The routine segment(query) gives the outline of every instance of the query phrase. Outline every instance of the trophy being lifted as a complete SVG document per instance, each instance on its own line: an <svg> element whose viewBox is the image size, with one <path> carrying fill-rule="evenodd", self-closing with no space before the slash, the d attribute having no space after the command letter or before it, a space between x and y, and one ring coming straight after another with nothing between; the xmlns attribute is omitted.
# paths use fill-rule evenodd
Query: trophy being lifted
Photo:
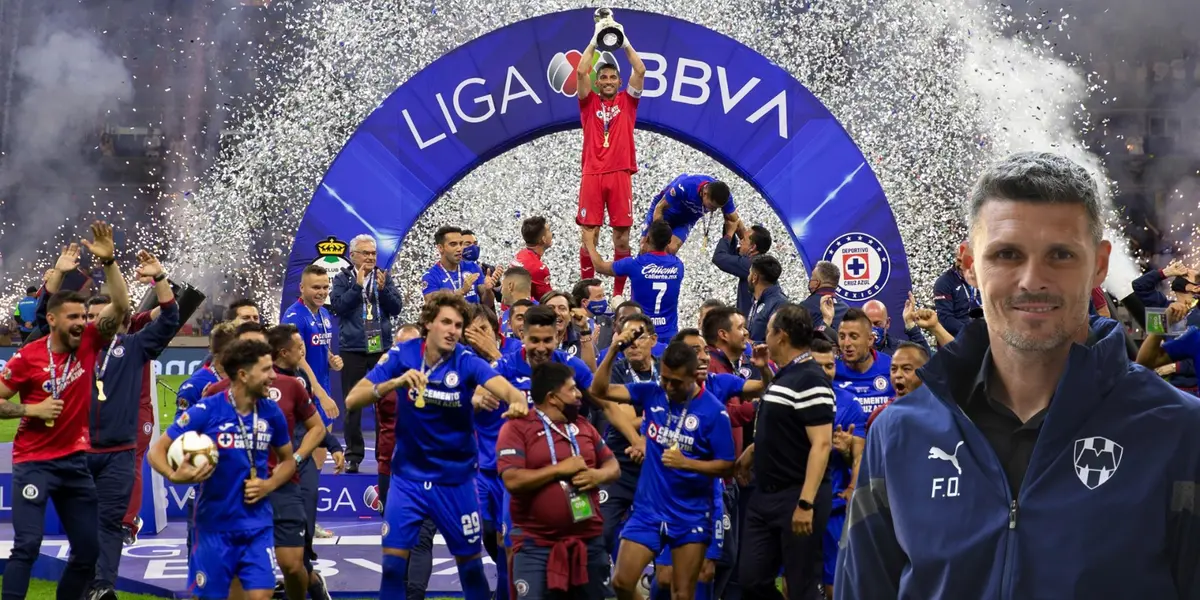
<svg viewBox="0 0 1200 600"><path fill-rule="evenodd" d="M612 52L625 46L625 36L622 26L614 20L612 8L598 8L593 15L596 23L595 47L600 50Z"/></svg>

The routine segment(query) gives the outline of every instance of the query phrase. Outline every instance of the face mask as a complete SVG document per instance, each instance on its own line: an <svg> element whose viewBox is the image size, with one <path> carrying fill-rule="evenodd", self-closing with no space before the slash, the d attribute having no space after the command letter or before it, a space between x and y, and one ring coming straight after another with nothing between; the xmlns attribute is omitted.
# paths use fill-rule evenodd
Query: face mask
<svg viewBox="0 0 1200 600"><path fill-rule="evenodd" d="M474 262L478 260L480 255L480 247L477 245L473 245L466 248L462 251L462 256L463 260Z"/></svg>
<svg viewBox="0 0 1200 600"><path fill-rule="evenodd" d="M884 342L886 333L883 328L879 327L872 327L872 331L874 338L874 347L877 349L882 349L884 346Z"/></svg>
<svg viewBox="0 0 1200 600"><path fill-rule="evenodd" d="M592 315L598 316L606 314L608 309L608 304L607 300L600 299L602 300L595 300L588 302L587 309Z"/></svg>
<svg viewBox="0 0 1200 600"><path fill-rule="evenodd" d="M563 405L562 412L568 423L574 422L580 413L581 408L580 404L572 403Z"/></svg>

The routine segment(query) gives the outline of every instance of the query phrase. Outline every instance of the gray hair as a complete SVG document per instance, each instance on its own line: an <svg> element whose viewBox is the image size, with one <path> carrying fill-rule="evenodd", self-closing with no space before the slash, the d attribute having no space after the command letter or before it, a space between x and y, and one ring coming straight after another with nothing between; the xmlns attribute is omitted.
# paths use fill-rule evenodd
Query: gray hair
<svg viewBox="0 0 1200 600"><path fill-rule="evenodd" d="M823 260L816 263L813 268L812 277L822 283L836 286L840 283L841 275L840 269L833 262Z"/></svg>
<svg viewBox="0 0 1200 600"><path fill-rule="evenodd" d="M361 234L351 239L349 246L351 251L354 252L361 243L368 243L373 246L377 246L376 240L371 235L365 234Z"/></svg>
<svg viewBox="0 0 1200 600"><path fill-rule="evenodd" d="M1046 152L1021 152L1009 156L991 165L982 173L970 192L968 203L967 225L973 229L979 213L986 202L997 199L1042 204L1069 204L1082 205L1087 215L1090 232L1095 242L1099 243L1103 238L1103 225L1100 195L1096 181L1084 167L1063 156Z"/></svg>

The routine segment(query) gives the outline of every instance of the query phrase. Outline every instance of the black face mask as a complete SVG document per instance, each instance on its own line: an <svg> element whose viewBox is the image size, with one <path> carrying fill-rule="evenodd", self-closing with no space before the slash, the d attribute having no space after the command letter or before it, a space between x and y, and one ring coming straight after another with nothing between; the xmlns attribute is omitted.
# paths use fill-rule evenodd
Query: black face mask
<svg viewBox="0 0 1200 600"><path fill-rule="evenodd" d="M562 409L562 412L567 422L572 423L579 417L581 408L580 404L565 404Z"/></svg>

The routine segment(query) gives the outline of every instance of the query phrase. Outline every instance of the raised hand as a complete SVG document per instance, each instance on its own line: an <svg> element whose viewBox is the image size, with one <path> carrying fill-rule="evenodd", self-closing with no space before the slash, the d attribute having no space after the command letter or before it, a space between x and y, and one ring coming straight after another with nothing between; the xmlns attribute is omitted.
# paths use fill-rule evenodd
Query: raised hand
<svg viewBox="0 0 1200 600"><path fill-rule="evenodd" d="M757 368L761 371L768 368L769 352L769 347L765 344L755 344L752 350L751 362L753 366Z"/></svg>
<svg viewBox="0 0 1200 600"><path fill-rule="evenodd" d="M833 295L826 295L821 298L820 305L820 311L825 324L828 327L832 327L834 323L835 309L835 301Z"/></svg>
<svg viewBox="0 0 1200 600"><path fill-rule="evenodd" d="M902 316L905 328L908 329L912 327L916 322L915 313L917 309L914 297L910 290L903 308Z"/></svg>
<svg viewBox="0 0 1200 600"><path fill-rule="evenodd" d="M164 269L158 259L145 250L139 250L137 257L139 264L136 270L136 277L141 283L154 284L154 278L164 273Z"/></svg>
<svg viewBox="0 0 1200 600"><path fill-rule="evenodd" d="M112 233L112 227L103 221L95 220L91 226L93 240L89 241L85 239L80 240L82 244L93 256L102 261L107 261L113 259L115 255L115 246Z"/></svg>
<svg viewBox="0 0 1200 600"><path fill-rule="evenodd" d="M920 328L927 330L931 330L937 327L940 323L936 311L928 308L916 309L914 316L915 322Z"/></svg>
<svg viewBox="0 0 1200 600"><path fill-rule="evenodd" d="M78 266L80 258L80 248L78 243L74 243L63 247L60 255L56 262L53 270L62 273L66 273L75 270Z"/></svg>

